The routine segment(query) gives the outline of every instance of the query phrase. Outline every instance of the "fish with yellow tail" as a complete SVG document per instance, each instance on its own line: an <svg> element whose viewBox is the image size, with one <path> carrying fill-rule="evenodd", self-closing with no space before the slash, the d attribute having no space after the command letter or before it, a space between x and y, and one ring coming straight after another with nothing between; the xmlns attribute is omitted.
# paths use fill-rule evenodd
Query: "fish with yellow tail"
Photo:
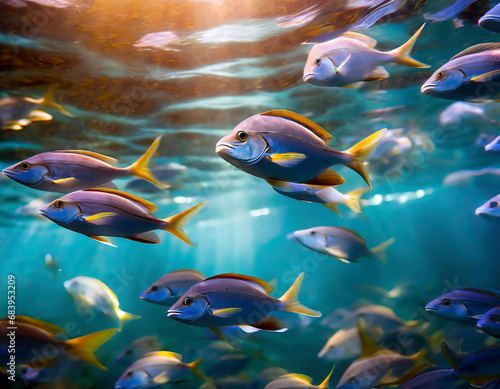
<svg viewBox="0 0 500 389"><path fill-rule="evenodd" d="M159 136L142 157L128 167L122 168L115 167L116 159L90 151L78 150L63 150L41 153L21 161L2 170L3 174L14 181L34 189L53 192L67 193L99 186L116 179L134 176L148 181L161 188L168 188L167 184L160 182L150 171L148 167L150 160L158 148L160 141Z"/></svg>
<svg viewBox="0 0 500 389"><path fill-rule="evenodd" d="M306 184L296 183L289 182L271 179L266 179L266 183L270 184L275 191L285 196L305 202L316 203L322 204L336 213L341 216L337 206L339 204L343 204L350 208L353 211L359 213L361 212L360 200L361 196L369 190L369 188L364 188L352 191L344 194L331 186L326 186Z"/></svg>
<svg viewBox="0 0 500 389"><path fill-rule="evenodd" d="M194 285L168 310L167 316L184 323L195 326L208 327L225 340L218 327L238 326L247 332L254 332L260 330L283 332L287 329L277 318L268 314L276 311L287 311L314 317L320 317L321 313L308 308L298 302L298 295L305 273L301 273L287 292L278 299L268 295L273 291L273 287L268 283L256 277L229 273L212 276Z"/></svg>
<svg viewBox="0 0 500 389"><path fill-rule="evenodd" d="M298 374L292 373L284 375L272 381L266 385L264 389L278 389L301 388L311 388L323 389L329 387L329 381L333 372L333 369L321 384L317 386L312 385L312 379L308 376L302 374Z"/></svg>
<svg viewBox="0 0 500 389"><path fill-rule="evenodd" d="M101 188L94 188L71 193L59 198L39 209L41 214L61 227L80 233L102 243L116 247L107 237L121 237L139 242L155 244L160 243L160 238L152 231L158 229L167 231L188 244L195 245L182 229L183 225L199 212L206 202L197 205L181 213L161 220L151 214L157 210L157 206L146 200L130 194L113 189Z"/></svg>
<svg viewBox="0 0 500 389"><path fill-rule="evenodd" d="M327 144L333 136L312 121L294 112L283 110L273 110L252 116L238 124L230 133L218 141L215 151L222 158L234 166L252 175L262 178L325 186L338 185L343 182L343 178L336 172L328 168L341 164L354 170L371 186L368 174L364 162L372 153L385 130L378 131L345 151L335 150Z"/></svg>
<svg viewBox="0 0 500 389"><path fill-rule="evenodd" d="M317 86L334 87L354 87L356 83L386 79L390 75L383 66L393 63L416 68L426 68L430 66L411 58L410 53L416 41L424 26L423 24L418 31L403 45L389 52L382 52L373 48L377 43L375 39L359 33L347 32L340 37L326 42L314 45L309 54L303 72L303 81Z"/></svg>
<svg viewBox="0 0 500 389"><path fill-rule="evenodd" d="M80 312L87 312L91 309L95 309L101 312L111 318L118 318L120 330L125 321L135 320L141 317L124 311L119 308L119 301L117 297L109 287L103 282L95 278L84 276L78 276L64 282L64 286L68 292L73 298L77 307Z"/></svg>
<svg viewBox="0 0 500 389"><path fill-rule="evenodd" d="M15 357L16 365L28 364L36 368L38 368L49 365L55 359L63 358L69 354L95 366L103 370L108 370L95 356L95 351L114 336L118 329L109 329L93 333L77 338L65 340L56 336L64 332L64 330L56 325L39 320L24 316L16 316L15 342L16 342ZM8 333L12 331L10 321L7 317L0 319L0 355L3 361L9 359L8 347L9 340ZM52 350L49 357L46 350Z"/></svg>
<svg viewBox="0 0 500 389"><path fill-rule="evenodd" d="M206 380L204 376L197 367L203 359L201 359L188 363L182 362L182 356L173 352L165 351L157 351L146 354L129 366L116 382L114 386L115 389L150 388L162 385L171 384L175 384L185 377L187 373L191 372L200 378Z"/></svg>

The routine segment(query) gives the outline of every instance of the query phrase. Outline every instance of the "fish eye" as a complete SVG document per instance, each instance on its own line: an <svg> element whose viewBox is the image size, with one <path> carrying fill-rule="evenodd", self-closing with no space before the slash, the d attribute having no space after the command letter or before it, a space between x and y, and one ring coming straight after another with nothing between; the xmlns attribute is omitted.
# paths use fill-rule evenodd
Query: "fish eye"
<svg viewBox="0 0 500 389"><path fill-rule="evenodd" d="M156 292L158 289L158 287L157 286L153 286L151 289L152 292Z"/></svg>
<svg viewBox="0 0 500 389"><path fill-rule="evenodd" d="M183 303L183 305L188 306L192 305L193 301L193 299L189 297L185 297L187 298L184 298Z"/></svg>
<svg viewBox="0 0 500 389"><path fill-rule="evenodd" d="M443 299L442 301L444 305L448 306L452 304L450 303L452 303L450 299Z"/></svg>
<svg viewBox="0 0 500 389"><path fill-rule="evenodd" d="M310 235L314 235L317 233L315 231L311 231L310 234Z"/></svg>
<svg viewBox="0 0 500 389"><path fill-rule="evenodd" d="M57 200L56 202L55 200L54 206L57 208L62 209L64 205L64 202L61 200Z"/></svg>
<svg viewBox="0 0 500 389"><path fill-rule="evenodd" d="M20 166L21 166L21 169L26 171L29 170L30 166L31 166L30 163L25 161L26 162L22 162Z"/></svg>
<svg viewBox="0 0 500 389"><path fill-rule="evenodd" d="M495 202L490 202L490 207L493 208L497 207L498 203L494 201Z"/></svg>
<svg viewBox="0 0 500 389"><path fill-rule="evenodd" d="M133 376L133 372L131 371L130 370L127 374L128 377L132 377Z"/></svg>
<svg viewBox="0 0 500 389"><path fill-rule="evenodd" d="M315 60L315 62L316 66L320 66L321 64L321 58L319 57L318 56Z"/></svg>
<svg viewBox="0 0 500 389"><path fill-rule="evenodd" d="M489 317L489 321L495 323L499 323L500 321L500 315L495 314L491 314Z"/></svg>
<svg viewBox="0 0 500 389"><path fill-rule="evenodd" d="M443 72L439 71L441 72L438 72L436 76L438 78L436 79L441 79L443 76Z"/></svg>
<svg viewBox="0 0 500 389"><path fill-rule="evenodd" d="M132 352L130 349L126 351L125 354L127 355L131 355L132 353Z"/></svg>
<svg viewBox="0 0 500 389"><path fill-rule="evenodd" d="M242 142L246 141L246 140L248 136L248 134L244 131L239 131L237 134L237 139Z"/></svg>

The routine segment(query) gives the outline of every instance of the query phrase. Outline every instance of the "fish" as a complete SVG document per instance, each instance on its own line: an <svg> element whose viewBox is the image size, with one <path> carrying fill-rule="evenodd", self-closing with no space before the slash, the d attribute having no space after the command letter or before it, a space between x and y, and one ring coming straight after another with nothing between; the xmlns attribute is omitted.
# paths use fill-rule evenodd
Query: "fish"
<svg viewBox="0 0 500 389"><path fill-rule="evenodd" d="M183 225L199 212L207 202L201 203L179 214L160 220L151 214L157 210L156 205L139 197L120 191L104 188L95 188L73 192L59 198L39 209L40 214L60 226L87 236L101 243L117 247L106 237L120 237L144 243L159 244L161 239L152 230L160 229L168 232L190 245L195 245L182 229Z"/></svg>
<svg viewBox="0 0 500 389"><path fill-rule="evenodd" d="M58 280L58 275L61 270L60 266L57 260L49 253L48 252L45 256L45 265L48 270L52 273L55 281L57 282Z"/></svg>
<svg viewBox="0 0 500 389"><path fill-rule="evenodd" d="M354 87L356 83L368 81L375 81L388 78L389 74L384 66L392 63L417 68L426 68L430 66L411 58L410 53L425 24L424 23L417 31L405 44L389 52L382 52L373 48L377 43L375 39L362 34L349 31L343 34L342 36L326 42L314 45L310 51L303 72L303 81L317 86L332 87Z"/></svg>
<svg viewBox="0 0 500 389"><path fill-rule="evenodd" d="M489 151L500 152L500 136L498 136L491 142L485 146L485 151Z"/></svg>
<svg viewBox="0 0 500 389"><path fill-rule="evenodd" d="M479 19L478 24L481 27L489 31L500 33L500 4L498 4L490 10Z"/></svg>
<svg viewBox="0 0 500 389"><path fill-rule="evenodd" d="M459 125L467 119L480 118L495 125L498 125L498 122L489 118L485 113L485 108L476 104L458 101L451 104L441 112L439 118L439 122L441 126Z"/></svg>
<svg viewBox="0 0 500 389"><path fill-rule="evenodd" d="M321 313L308 308L298 302L298 295L305 273L300 274L287 292L278 299L268 296L274 288L268 283L256 277L230 273L226 273L210 277L194 285L167 311L167 316L184 323L195 326L208 327L221 337L222 336L216 327L238 326L248 332L254 332L260 330L283 332L287 328L274 316L267 316L273 311L287 311L314 317L320 317Z"/></svg>
<svg viewBox="0 0 500 389"><path fill-rule="evenodd" d="M362 351L361 356L348 367L340 378L336 387L338 389L370 389L376 387L402 384L417 375L425 368L434 365L425 360L426 352L423 350L411 356L404 356L393 351L381 347L364 333L364 320L359 320L357 325L362 346Z"/></svg>
<svg viewBox="0 0 500 389"><path fill-rule="evenodd" d="M342 164L354 170L371 186L367 171L363 162L370 156L385 130L380 130L345 151L334 150L327 144L333 136L309 119L290 111L282 110L272 110L252 116L238 124L232 131L217 142L215 151L222 158L232 165L247 173L264 179L268 178L291 182L318 185L337 185L345 180L330 167L338 164Z"/></svg>
<svg viewBox="0 0 500 389"><path fill-rule="evenodd" d="M499 205L500 201L500 194L496 196L495 196L479 207L475 210L475 215L489 218L494 220L496 218L500 217L500 209Z"/></svg>
<svg viewBox="0 0 500 389"><path fill-rule="evenodd" d="M119 322L119 328L121 329L125 321L135 320L140 318L140 316L122 311L119 307L119 300L109 287L103 282L96 278L85 276L77 276L64 282L64 286L67 291L73 298L80 312L87 312L92 308L96 309L111 318L117 318Z"/></svg>
<svg viewBox="0 0 500 389"><path fill-rule="evenodd" d="M460 170L446 175L443 181L443 185L448 186L467 186L471 185L476 186L494 186L496 187L500 185L500 168L482 168L484 169L472 170Z"/></svg>
<svg viewBox="0 0 500 389"><path fill-rule="evenodd" d="M55 110L70 118L74 116L54 100L55 85L50 85L46 94L42 97L37 99L29 97L13 96L4 97L0 99L0 125L3 130L21 130L28 125L34 122L43 121L50 121L53 117L48 113L40 109L40 106Z"/></svg>
<svg viewBox="0 0 500 389"><path fill-rule="evenodd" d="M472 389L472 386L467 385L467 382L459 378L455 373L455 369L444 369L442 370L437 370L424 373L413 378L402 385L399 389L464 389L468 387Z"/></svg>
<svg viewBox="0 0 500 389"><path fill-rule="evenodd" d="M500 98L500 89L499 85L500 75L500 43L483 43L468 48L456 55L434 72L432 76L422 85L421 92L426 95L432 97L453 100L479 102L483 102L494 101Z"/></svg>
<svg viewBox="0 0 500 389"><path fill-rule="evenodd" d="M47 366L53 360L62 356L66 353L93 365L98 368L104 370L108 370L96 357L94 353L100 346L108 341L114 336L118 329L108 329L89 334L78 338L70 339L65 340L57 337L63 330L59 327L52 324L28 317L21 317L17 315L15 325L15 360L17 365L28 364L35 368L41 368ZM9 335L12 331L10 321L8 317L0 319L0 356L4 362L9 358L8 346L10 341ZM44 350L51 350L50 355Z"/></svg>
<svg viewBox="0 0 500 389"><path fill-rule="evenodd" d="M187 363L182 362L182 356L173 352L165 351L157 351L146 354L129 366L116 382L114 386L115 389L146 388L168 384L173 384L179 381L190 371L205 381L204 375L199 371L198 367L202 359Z"/></svg>
<svg viewBox="0 0 500 389"><path fill-rule="evenodd" d="M243 354L235 353L233 354L226 354L215 360L209 365L205 371L206 375L213 378L221 378L227 376L237 375L244 370L252 359Z"/></svg>
<svg viewBox="0 0 500 389"><path fill-rule="evenodd" d="M388 240L371 249L367 248L365 240L353 230L342 227L326 227L315 227L303 230L297 230L287 236L290 241L296 241L305 247L313 251L336 258L345 263L354 262L358 262L360 258L364 258L377 259L382 261L386 261L385 251L387 247L394 243L394 237Z"/></svg>
<svg viewBox="0 0 500 389"><path fill-rule="evenodd" d="M282 368L277 366L272 366L274 367L269 367L259 372L254 378L248 387L248 389L264 389L267 384L280 377L289 373L288 371Z"/></svg>
<svg viewBox="0 0 500 389"><path fill-rule="evenodd" d="M353 212L361 213L360 199L363 194L367 192L370 188L363 188L351 191L345 194L342 193L333 187L331 186L326 186L287 182L279 180L266 179L266 182L277 192L285 196L305 202L315 203L319 203L324 205L339 215L338 204L343 204L350 208Z"/></svg>
<svg viewBox="0 0 500 389"><path fill-rule="evenodd" d="M437 316L447 320L459 323L471 325L475 326L477 322L487 311L500 305L500 292L487 289L469 288L463 289L456 289L443 295L432 301L425 306L425 310Z"/></svg>
<svg viewBox="0 0 500 389"><path fill-rule="evenodd" d="M361 344L358 333L357 326L352 328L339 330L330 337L318 354L318 358L323 358L334 361L341 361L355 359L361 354Z"/></svg>
<svg viewBox="0 0 500 389"><path fill-rule="evenodd" d="M49 192L68 193L100 186L116 179L134 176L148 181L159 187L164 188L169 186L154 178L148 167L150 161L159 146L160 136L152 144L143 156L126 168L118 168L113 166L117 161L113 158L90 151L80 150L63 150L41 153L21 161L2 170L2 174L15 181L31 188Z"/></svg>
<svg viewBox="0 0 500 389"><path fill-rule="evenodd" d="M500 344L496 344L473 353L467 354L452 350L444 339L441 343L443 353L450 364L455 370L455 374L459 377L475 387L489 387L493 384L497 384L500 377Z"/></svg>
<svg viewBox="0 0 500 389"><path fill-rule="evenodd" d="M170 306L178 300L192 286L206 278L203 274L195 270L189 269L180 269L165 274L152 284L140 295L140 299L149 302L160 305Z"/></svg>
<svg viewBox="0 0 500 389"><path fill-rule="evenodd" d="M322 383L317 386L312 385L312 379L308 376L302 374L290 373L282 376L274 380L265 386L265 389L280 389L303 388L316 388L320 389L329 387L329 381L333 372L333 368L332 370Z"/></svg>
<svg viewBox="0 0 500 389"><path fill-rule="evenodd" d="M402 326L410 327L414 327L418 325L419 321L406 321L398 317L393 310L387 307L378 305L367 305L352 311L348 311L342 308L335 309L334 311L322 320L321 324L333 330L346 329L356 326L357 321L361 318L365 321L365 325L369 328L373 326L379 327L384 331L393 331Z"/></svg>
<svg viewBox="0 0 500 389"><path fill-rule="evenodd" d="M156 351L160 351L162 347L158 340L158 336L145 336L135 340L127 346L125 350L121 354L116 357L116 361L122 364L130 365L144 355L151 352Z"/></svg>
<svg viewBox="0 0 500 389"><path fill-rule="evenodd" d="M205 383L198 389L248 389L248 384L249 384L247 380L238 376L229 376L221 378Z"/></svg>
<svg viewBox="0 0 500 389"><path fill-rule="evenodd" d="M453 4L446 8L440 11L433 14L428 14L424 15L425 20L430 20L435 22L447 20L452 18L458 15L473 3L478 0L456 0Z"/></svg>
<svg viewBox="0 0 500 389"><path fill-rule="evenodd" d="M476 325L483 332L493 337L500 339L500 306L491 309L484 314L480 320L479 319Z"/></svg>

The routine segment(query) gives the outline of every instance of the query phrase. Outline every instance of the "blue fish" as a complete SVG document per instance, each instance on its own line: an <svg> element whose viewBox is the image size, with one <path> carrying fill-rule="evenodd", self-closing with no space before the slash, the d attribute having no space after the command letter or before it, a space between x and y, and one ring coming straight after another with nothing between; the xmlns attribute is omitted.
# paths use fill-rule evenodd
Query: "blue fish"
<svg viewBox="0 0 500 389"><path fill-rule="evenodd" d="M500 136L499 136L485 146L485 151L489 151L500 152Z"/></svg>
<svg viewBox="0 0 500 389"><path fill-rule="evenodd" d="M239 326L247 332L253 332L257 330L282 331L287 330L276 317L267 315L275 311L288 311L315 317L322 316L319 312L310 309L299 303L297 299L304 273L300 274L288 291L279 300L268 295L274 289L270 284L256 277L228 273L214 276L198 283L189 289L168 311L167 316L177 320L195 326L208 327L216 331L216 327Z"/></svg>
<svg viewBox="0 0 500 389"><path fill-rule="evenodd" d="M215 152L223 159L240 169L252 175L266 179L270 178L283 181L321 185L337 185L339 178L339 174L328 169L332 166L342 164L352 169L362 176L366 182L370 185L368 174L363 162L370 156L385 130L378 131L345 151L339 151L329 147L328 143L332 136L322 128L308 119L298 114L284 110L274 110L252 116L238 124L230 133L218 141Z"/></svg>
<svg viewBox="0 0 500 389"><path fill-rule="evenodd" d="M478 21L479 26L485 29L493 32L500 33L500 4L498 4L489 11L482 17Z"/></svg>
<svg viewBox="0 0 500 389"><path fill-rule="evenodd" d="M404 384L399 389L457 389L474 388L466 383L467 382L459 378L455 373L455 369L447 369L445 370L437 370L428 372L415 377Z"/></svg>
<svg viewBox="0 0 500 389"><path fill-rule="evenodd" d="M164 230L174 235L188 244L194 245L182 228L185 223L200 211L206 202L197 205L183 212L165 219L159 219L151 214L158 209L153 203L127 193L111 189L99 188L94 188L71 193L59 198L39 209L39 213L60 226L87 236L102 243L114 246L106 237L120 237L144 243L160 243L159 237L152 231L158 229Z"/></svg>
<svg viewBox="0 0 500 389"><path fill-rule="evenodd" d="M485 313L481 319L477 322L477 326L480 330L489 335L500 339L500 306L491 309Z"/></svg>
<svg viewBox="0 0 500 389"><path fill-rule="evenodd" d="M170 272L164 275L148 287L140 296L141 299L155 304L170 306L174 303L190 288L197 283L205 279L206 277L198 271L189 269L183 269Z"/></svg>
<svg viewBox="0 0 500 389"><path fill-rule="evenodd" d="M457 289L447 293L432 301L425 307L426 311L445 319L463 324L476 325L477 321L489 310L500 305L500 292L492 290L472 288Z"/></svg>
<svg viewBox="0 0 500 389"><path fill-rule="evenodd" d="M500 43L484 43L470 47L451 58L451 60L446 63L433 73L433 74L424 84L421 88L421 92L426 95L433 97L445 99L466 101L483 102L500 99Z"/></svg>

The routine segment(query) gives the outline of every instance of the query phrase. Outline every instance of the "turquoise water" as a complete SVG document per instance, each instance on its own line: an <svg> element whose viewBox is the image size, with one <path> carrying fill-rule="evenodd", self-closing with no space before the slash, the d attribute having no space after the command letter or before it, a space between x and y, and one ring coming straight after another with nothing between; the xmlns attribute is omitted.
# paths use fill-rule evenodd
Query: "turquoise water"
<svg viewBox="0 0 500 389"><path fill-rule="evenodd" d="M463 169L500 168L499 154L485 151L478 138L493 140L499 133L500 109L495 103L477 105L485 114L465 116L460 108L452 114L457 123L440 123L440 114L454 102L420 94L420 87L434 71L454 55L474 44L497 41L499 36L476 25L489 3L477 1L469 11L441 22L427 22L411 56L432 66L428 70L388 65L389 78L352 89L318 87L302 82L302 72L310 45L301 44L321 31L340 31L353 25L378 41L378 50L389 51L405 42L423 23L425 14L437 12L454 2L357 1L314 2L304 1L223 1L107 2L22 0L3 2L0 48L2 96L41 98L51 85L56 100L74 117L41 106L53 120L35 121L20 130L1 130L0 157L2 169L32 155L51 150L84 149L115 157L122 168L140 157L155 137L162 135L160 147L152 161L152 168L175 162L187 167L169 190L129 191L158 205L157 217L165 218L208 199L207 206L186 225L185 230L198 247L189 246L168 233L160 231L161 244L151 245L115 238L116 248L100 244L38 216L36 203L28 210L20 208L37 199L44 205L59 195L31 189L1 176L0 231L1 241L0 316L7 315L7 275L16 278L16 312L67 328L70 338L117 326L117 322L100 313L80 314L62 282L77 276L92 276L104 282L118 297L121 309L142 317L124 324L123 330L97 351L98 358L110 369L105 372L84 363L48 383L26 382L19 378L12 387L110 388L127 367L114 360L130 342L145 335L157 335L163 349L181 354L184 362L205 358L199 367L204 372L217 356L234 350L216 351L206 329L186 325L166 317L167 308L140 300L139 295L163 274L176 269L195 269L207 276L232 272L276 281L275 298L285 292L301 272L306 273L299 301L326 316L335 309L377 304L391 308L400 318L430 323L423 334L427 340L436 334L453 344L463 336L466 351L478 350L495 342L494 338L425 313L425 304L449 290L464 287L499 289L500 224L474 215L475 209L500 192L498 176L472 180L468 185L454 186L444 182L446 175ZM378 168L374 161L369 166L373 190L363 195L361 215L339 204L343 219L319 204L304 203L277 194L264 180L249 175L222 160L214 151L216 142L246 117L272 109L286 109L304 115L333 134L331 146L342 151L380 128L401 129L412 145L396 158L399 163ZM334 331L320 324L322 319L300 317L292 313L278 314L290 329L283 333L260 332L244 338L240 352L253 358L238 378L249 383L266 367L276 366L312 377L316 386L327 376L334 363L316 356ZM311 251L286 238L290 232L317 226L350 227L366 239L369 249L392 237L385 263L368 259L348 264ZM344 193L366 185L353 171L340 167L347 182L338 189ZM397 9L376 23L369 18L378 3ZM333 388L351 361L338 362L329 385ZM51 254L61 266L56 278L44 263L45 254ZM406 292L395 298L384 297L375 287L389 290L404 285ZM199 387L203 381L190 375L178 387ZM434 363L450 367L434 347L428 357ZM127 178L114 181L118 188L126 191Z"/></svg>

